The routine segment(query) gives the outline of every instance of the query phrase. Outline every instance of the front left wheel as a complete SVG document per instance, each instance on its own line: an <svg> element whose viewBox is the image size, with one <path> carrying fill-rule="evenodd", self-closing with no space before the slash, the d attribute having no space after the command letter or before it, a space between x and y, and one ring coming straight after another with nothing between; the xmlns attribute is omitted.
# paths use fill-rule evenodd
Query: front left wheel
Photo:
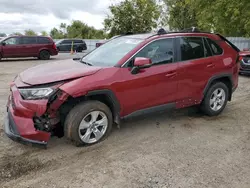
<svg viewBox="0 0 250 188"><path fill-rule="evenodd" d="M69 113L66 118L64 126L64 135L76 145L76 146L89 145L95 144L103 140L108 136L111 131L113 122L112 114L109 108L105 104L98 101L87 101L82 103L81 103L74 107Z"/></svg>

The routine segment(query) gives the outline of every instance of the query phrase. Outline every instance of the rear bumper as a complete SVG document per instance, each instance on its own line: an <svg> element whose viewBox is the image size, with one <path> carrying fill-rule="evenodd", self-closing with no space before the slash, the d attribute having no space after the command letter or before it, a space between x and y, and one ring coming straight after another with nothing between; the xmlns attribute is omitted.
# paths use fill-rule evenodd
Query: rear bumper
<svg viewBox="0 0 250 188"><path fill-rule="evenodd" d="M249 74L250 76L250 69L244 69L240 68L239 73L244 74Z"/></svg>
<svg viewBox="0 0 250 188"><path fill-rule="evenodd" d="M50 55L53 56L58 55L58 50L56 49L57 50L54 49L50 51Z"/></svg>
<svg viewBox="0 0 250 188"><path fill-rule="evenodd" d="M36 147L40 147L46 149L47 147L47 142L34 140L29 139L22 137L18 131L17 126L14 121L13 117L9 109L7 107L7 111L4 124L4 130L7 136L14 141L27 145L35 146Z"/></svg>

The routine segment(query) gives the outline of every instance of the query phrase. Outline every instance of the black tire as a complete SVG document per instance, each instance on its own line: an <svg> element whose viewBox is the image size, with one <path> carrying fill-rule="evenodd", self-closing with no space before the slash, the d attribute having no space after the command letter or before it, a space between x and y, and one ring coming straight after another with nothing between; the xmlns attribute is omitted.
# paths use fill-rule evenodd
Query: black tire
<svg viewBox="0 0 250 188"><path fill-rule="evenodd" d="M39 59L44 60L49 60L50 58L50 52L46 50L42 50L39 55Z"/></svg>
<svg viewBox="0 0 250 188"><path fill-rule="evenodd" d="M224 109L227 103L229 95L229 90L225 83L219 82L218 82L212 85L211 85L204 97L203 102L201 104L201 109L203 112L204 113L209 116L216 116L220 114ZM212 96L214 91L218 89L222 89L225 93L225 99L224 104L222 104L220 109L215 111L216 110L213 110L210 104L210 100Z"/></svg>
<svg viewBox="0 0 250 188"><path fill-rule="evenodd" d="M87 101L79 104L72 109L71 110L68 114L65 121L64 126L64 134L68 140L72 142L77 146L87 146L95 144L100 142L104 140L110 133L112 129L113 119L111 111L108 106L107 107L104 103L97 101ZM105 114L108 120L108 125L106 131L101 138L101 139L93 143L86 143L82 141L79 135L79 128L80 124L84 117L85 117L91 112L96 111L100 111Z"/></svg>
<svg viewBox="0 0 250 188"><path fill-rule="evenodd" d="M2 58L1 52L0 55L0 62Z"/></svg>
<svg viewBox="0 0 250 188"><path fill-rule="evenodd" d="M80 47L78 47L76 51L78 52L82 52L84 50Z"/></svg>

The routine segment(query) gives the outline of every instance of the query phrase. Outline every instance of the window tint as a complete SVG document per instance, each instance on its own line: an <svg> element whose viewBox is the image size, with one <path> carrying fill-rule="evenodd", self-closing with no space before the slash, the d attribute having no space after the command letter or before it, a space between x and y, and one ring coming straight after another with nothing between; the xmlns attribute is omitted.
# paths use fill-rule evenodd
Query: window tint
<svg viewBox="0 0 250 188"><path fill-rule="evenodd" d="M206 41L204 37L203 39L204 43L205 57L209 57L212 56L212 53L207 41L207 39Z"/></svg>
<svg viewBox="0 0 250 188"><path fill-rule="evenodd" d="M72 40L65 40L61 43L64 44L72 44Z"/></svg>
<svg viewBox="0 0 250 188"><path fill-rule="evenodd" d="M207 39L207 40L209 44L214 55L219 55L223 53L223 51L221 47L214 41L208 38Z"/></svg>
<svg viewBox="0 0 250 188"><path fill-rule="evenodd" d="M194 59L204 58L205 56L204 48L203 43L203 39L199 37L184 37L180 38L181 56L181 60L184 61Z"/></svg>
<svg viewBox="0 0 250 188"><path fill-rule="evenodd" d="M4 41L6 44L7 45L16 45L20 44L20 38L10 38Z"/></svg>
<svg viewBox="0 0 250 188"><path fill-rule="evenodd" d="M173 61L174 50L173 43L173 39L169 39L164 39L155 41L151 43L142 49L139 53L135 55L133 59L134 59L137 57L144 57L149 58L151 59L153 64L157 65L161 64L172 63ZM132 66L132 64L129 65Z"/></svg>
<svg viewBox="0 0 250 188"><path fill-rule="evenodd" d="M22 44L36 44L37 42L37 38L35 37L22 37Z"/></svg>
<svg viewBox="0 0 250 188"><path fill-rule="evenodd" d="M83 41L81 40L74 40L74 43L83 43Z"/></svg>
<svg viewBox="0 0 250 188"><path fill-rule="evenodd" d="M47 44L51 43L50 39L49 39L45 37L38 37L38 43L41 44Z"/></svg>

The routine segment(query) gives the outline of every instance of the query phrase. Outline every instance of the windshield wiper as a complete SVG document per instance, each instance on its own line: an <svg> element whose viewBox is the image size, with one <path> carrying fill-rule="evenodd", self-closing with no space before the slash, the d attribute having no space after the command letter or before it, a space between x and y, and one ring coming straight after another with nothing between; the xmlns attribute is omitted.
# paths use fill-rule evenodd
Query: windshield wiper
<svg viewBox="0 0 250 188"><path fill-rule="evenodd" d="M90 66L94 66L92 64L84 61L80 60L80 62Z"/></svg>

